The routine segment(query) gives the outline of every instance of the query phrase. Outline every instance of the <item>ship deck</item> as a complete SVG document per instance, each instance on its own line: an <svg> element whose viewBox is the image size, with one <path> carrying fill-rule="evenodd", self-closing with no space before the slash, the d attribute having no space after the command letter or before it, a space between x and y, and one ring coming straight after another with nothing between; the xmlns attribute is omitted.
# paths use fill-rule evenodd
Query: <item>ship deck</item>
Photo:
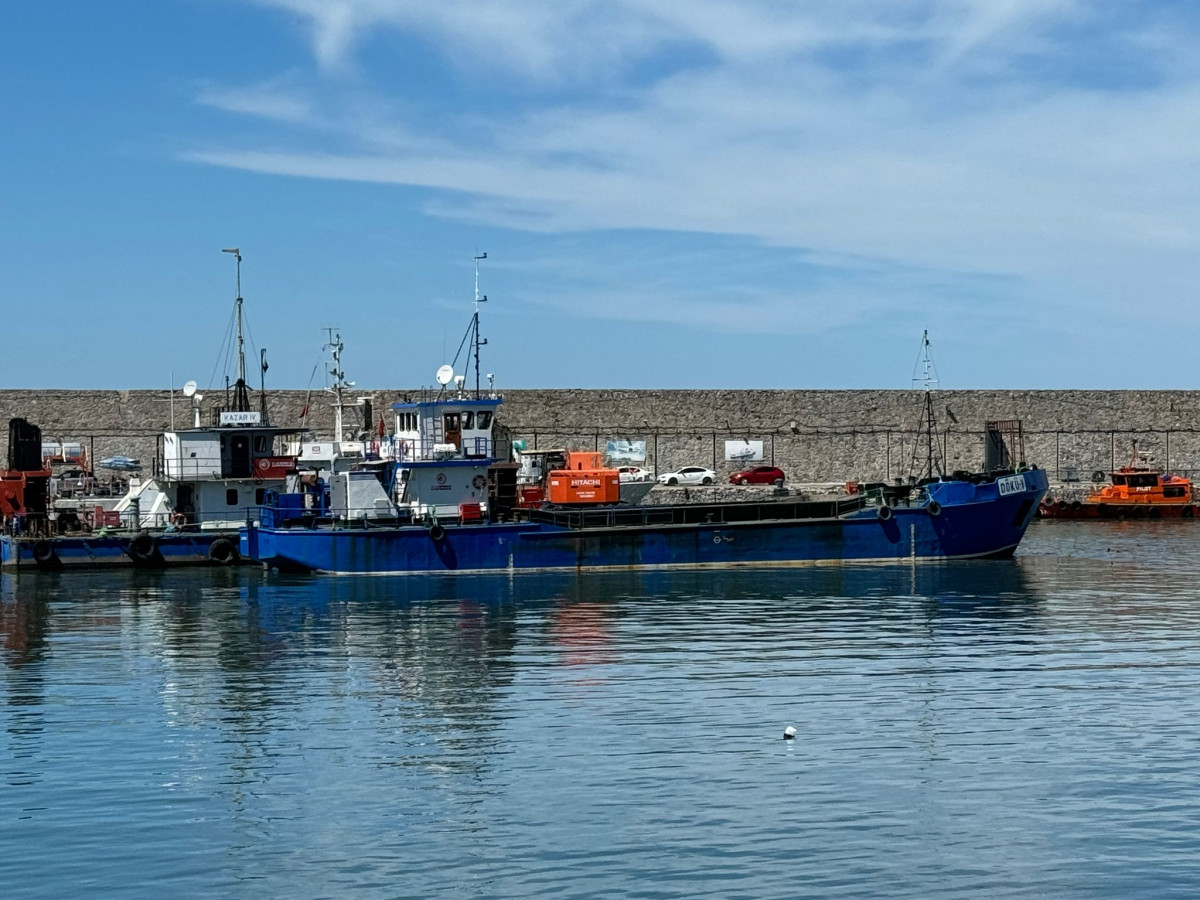
<svg viewBox="0 0 1200 900"><path fill-rule="evenodd" d="M529 509L522 514L524 520L574 530L628 526L638 527L717 524L721 525L757 522L837 518L864 508L865 500L861 496L842 499L813 501L773 501L575 509Z"/></svg>

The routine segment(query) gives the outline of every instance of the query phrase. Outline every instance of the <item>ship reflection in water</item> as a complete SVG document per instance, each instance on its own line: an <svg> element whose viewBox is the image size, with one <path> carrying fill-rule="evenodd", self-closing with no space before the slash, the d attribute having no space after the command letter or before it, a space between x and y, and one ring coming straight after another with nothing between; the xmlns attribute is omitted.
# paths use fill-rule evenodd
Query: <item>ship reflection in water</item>
<svg viewBox="0 0 1200 900"><path fill-rule="evenodd" d="M336 895L356 890L389 897L651 895L793 897L799 885L816 895L923 896L1169 893L1195 883L1200 838L1177 825L1200 814L1191 764L1200 718L1200 607L1193 588L1156 577L1163 566L1200 562L1183 522L1143 523L1135 535L1110 524L1043 522L1034 526L1018 561L918 566L518 577L314 578L232 570L75 574L0 580L6 884L26 893L143 896ZM779 739L788 723L799 730L796 742Z"/></svg>

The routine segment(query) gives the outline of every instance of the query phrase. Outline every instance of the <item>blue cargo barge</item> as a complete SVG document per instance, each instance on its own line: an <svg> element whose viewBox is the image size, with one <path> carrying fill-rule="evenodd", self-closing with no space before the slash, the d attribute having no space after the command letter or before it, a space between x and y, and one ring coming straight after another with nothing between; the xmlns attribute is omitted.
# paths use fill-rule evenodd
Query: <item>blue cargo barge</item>
<svg viewBox="0 0 1200 900"><path fill-rule="evenodd" d="M140 568L161 568L188 565L230 565L240 562L237 531L229 530L207 530L203 531L153 532L67 535L50 537L0 535L0 567L6 569L51 571L76 568L90 568L114 566L132 566Z"/></svg>
<svg viewBox="0 0 1200 900"><path fill-rule="evenodd" d="M342 574L414 574L770 566L850 562L891 562L1012 557L1049 485L1044 470L1032 469L991 479L941 479L891 498L886 491L841 500L516 511L510 520L460 524L438 520L383 525L365 520L322 521L293 515L286 496L261 509L259 522L240 530L240 555L277 569Z"/></svg>

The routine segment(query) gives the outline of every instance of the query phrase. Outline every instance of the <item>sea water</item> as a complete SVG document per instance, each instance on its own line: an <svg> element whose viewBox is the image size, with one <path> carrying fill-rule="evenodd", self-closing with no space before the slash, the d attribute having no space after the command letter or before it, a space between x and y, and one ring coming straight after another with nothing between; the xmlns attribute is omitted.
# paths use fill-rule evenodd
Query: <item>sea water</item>
<svg viewBox="0 0 1200 900"><path fill-rule="evenodd" d="M540 577L339 578L283 576L245 569L4 576L0 583L0 883L3 897L714 897L1195 897L1200 891L1200 523L1037 522L1014 562Z"/></svg>

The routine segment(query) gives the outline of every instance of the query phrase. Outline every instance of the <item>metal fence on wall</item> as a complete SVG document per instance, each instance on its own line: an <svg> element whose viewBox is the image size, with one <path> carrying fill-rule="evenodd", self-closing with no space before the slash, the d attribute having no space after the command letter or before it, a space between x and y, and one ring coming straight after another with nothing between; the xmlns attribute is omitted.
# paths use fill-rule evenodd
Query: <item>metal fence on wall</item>
<svg viewBox="0 0 1200 900"><path fill-rule="evenodd" d="M783 469L791 480L806 482L894 480L923 469L926 437L909 429L870 425L824 430L756 431L752 429L668 429L598 428L588 431L524 428L510 425L511 437L524 440L530 449L588 449L602 453L609 441L645 442L645 459L621 461L643 466L658 474L690 465L706 466L724 477L750 464L773 465ZM1200 474L1200 429L1138 430L1025 430L1025 461L1048 471L1052 480L1089 482L1131 461L1135 440L1139 456L1149 465L1190 477ZM978 471L983 465L986 431L955 427L938 431L936 439L946 470ZM725 460L723 449L726 440L762 441L762 462Z"/></svg>

